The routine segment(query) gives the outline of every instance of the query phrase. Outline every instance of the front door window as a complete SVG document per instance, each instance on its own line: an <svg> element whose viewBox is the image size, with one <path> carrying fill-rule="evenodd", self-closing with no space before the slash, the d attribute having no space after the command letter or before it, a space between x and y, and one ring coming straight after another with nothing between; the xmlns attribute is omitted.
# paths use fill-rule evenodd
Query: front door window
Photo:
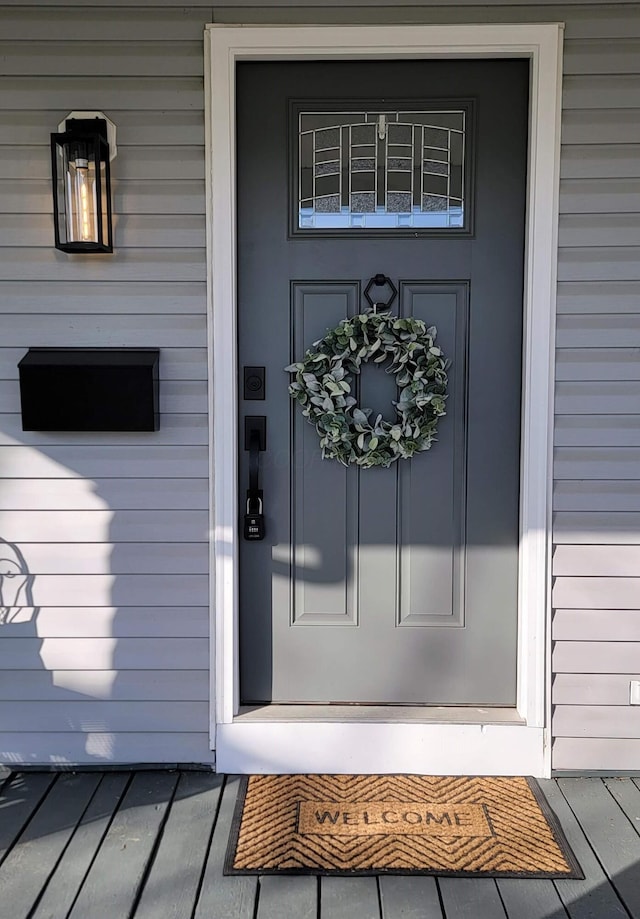
<svg viewBox="0 0 640 919"><path fill-rule="evenodd" d="M297 204L297 230L417 229L421 230L464 229L467 225L465 209L466 186L468 182L466 159L468 108L461 105L460 109L409 111L394 110L376 111L297 111Z"/></svg>

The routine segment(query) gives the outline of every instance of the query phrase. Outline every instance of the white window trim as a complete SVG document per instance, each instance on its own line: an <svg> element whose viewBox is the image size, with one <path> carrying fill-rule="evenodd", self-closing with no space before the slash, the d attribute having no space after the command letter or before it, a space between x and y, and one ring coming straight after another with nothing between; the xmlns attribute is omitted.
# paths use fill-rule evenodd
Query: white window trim
<svg viewBox="0 0 640 919"><path fill-rule="evenodd" d="M408 772L549 775L550 586L553 396L562 54L563 26L555 24L408 26L207 26L205 34L207 221L210 399L213 461L211 505L212 579L211 738L219 771L250 772ZM388 721L372 723L354 709L354 721L236 720L239 704L238 655L238 533L237 438L235 123L235 65L238 60L325 60L458 58L521 57L531 61L529 158L524 297L523 406L520 527L517 712L521 723L493 724L470 718L470 723L397 721L390 707Z"/></svg>

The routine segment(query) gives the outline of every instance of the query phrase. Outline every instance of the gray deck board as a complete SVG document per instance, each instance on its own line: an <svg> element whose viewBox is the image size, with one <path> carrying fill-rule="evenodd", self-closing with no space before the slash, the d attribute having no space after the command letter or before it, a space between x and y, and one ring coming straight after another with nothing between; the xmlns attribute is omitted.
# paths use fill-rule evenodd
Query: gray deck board
<svg viewBox="0 0 640 919"><path fill-rule="evenodd" d="M565 778L540 782L586 875L584 880L473 879L383 875L379 877L223 876L223 866L240 779L198 772L93 772L76 774L34 773L14 774L0 786L0 843L7 855L0 869L0 916L15 919L261 919L640 919L640 779Z"/></svg>
<svg viewBox="0 0 640 919"><path fill-rule="evenodd" d="M497 884L499 893L509 919L567 919L567 914L560 897L552 881L535 879L498 879Z"/></svg>
<svg viewBox="0 0 640 919"><path fill-rule="evenodd" d="M0 812L2 816L0 823L0 864L37 808L55 778L52 773L28 773L13 776L4 786L0 794Z"/></svg>
<svg viewBox="0 0 640 919"><path fill-rule="evenodd" d="M75 830L100 781L99 774L60 775L51 789L7 856L0 869L0 889L2 893L2 907L12 919L26 919L34 906Z"/></svg>
<svg viewBox="0 0 640 919"><path fill-rule="evenodd" d="M375 877L341 877L332 876L321 878L321 908L320 913L321 919L352 919L356 916L360 919L380 919L380 907L377 881Z"/></svg>
<svg viewBox="0 0 640 919"><path fill-rule="evenodd" d="M588 837L591 844L607 875L633 919L640 919L640 838L630 825L626 817L613 801L611 795L602 781L595 778L585 778L572 781L560 779L558 784Z"/></svg>
<svg viewBox="0 0 640 919"><path fill-rule="evenodd" d="M445 916L457 919L503 919L506 915L494 880L486 879L444 878L439 880L439 885L444 908Z"/></svg>
<svg viewBox="0 0 640 919"><path fill-rule="evenodd" d="M385 875L379 879L382 914L382 919L442 919L442 913L436 881L434 877Z"/></svg>
<svg viewBox="0 0 640 919"><path fill-rule="evenodd" d="M222 776L209 773L186 772L181 775L173 802L164 829L161 841L136 911L136 919L191 919L198 894L204 864L216 816L223 780Z"/></svg>
<svg viewBox="0 0 640 919"><path fill-rule="evenodd" d="M608 882L604 871L593 851L577 819L555 781L548 780L539 782L551 806L560 820L567 840L578 860L585 876L584 880L555 881L555 885L571 919L627 919L628 914L613 888ZM580 779L570 779L569 783L583 781Z"/></svg>
<svg viewBox="0 0 640 919"><path fill-rule="evenodd" d="M636 784L628 778L613 778L609 779L604 779L604 783L611 794L617 802L638 834L640 834L640 790Z"/></svg>
<svg viewBox="0 0 640 919"><path fill-rule="evenodd" d="M218 815L204 872L202 887L194 919L253 919L258 885L256 876L223 876L223 868L229 832L233 817L239 782L238 777L228 777L225 783Z"/></svg>
<svg viewBox="0 0 640 919"><path fill-rule="evenodd" d="M260 879L257 919L317 919L318 913L318 880L314 877L305 877L265 876Z"/></svg>
<svg viewBox="0 0 640 919"><path fill-rule="evenodd" d="M60 919L67 916L71 909L96 854L108 829L114 813L131 777L126 773L107 773L101 777L101 781L72 838L47 885L31 919Z"/></svg>
<svg viewBox="0 0 640 919"><path fill-rule="evenodd" d="M139 772L135 775L117 811L71 911L70 919L104 916L110 919L129 919L147 868L178 778L176 774Z"/></svg>

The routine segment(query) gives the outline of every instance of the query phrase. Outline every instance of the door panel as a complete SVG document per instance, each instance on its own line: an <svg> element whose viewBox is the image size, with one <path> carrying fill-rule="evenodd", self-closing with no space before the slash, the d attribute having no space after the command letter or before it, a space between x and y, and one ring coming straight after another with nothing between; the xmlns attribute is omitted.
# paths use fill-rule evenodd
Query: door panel
<svg viewBox="0 0 640 919"><path fill-rule="evenodd" d="M267 419L267 448L261 459L267 534L264 542L242 542L240 554L240 668L242 702L331 702L508 705L515 704L523 263L528 67L525 61L423 61L419 62L247 63L238 66L238 365L266 366L265 402L240 402L240 417L264 413ZM447 415L439 421L438 442L429 451L385 469L361 470L322 460L316 432L288 397L285 367L345 317L363 310L363 286L379 271L390 276L400 291L392 309L400 315L415 315L438 328L438 341L450 361ZM360 235L345 216L335 233L323 226L317 234L296 231L297 203L291 174L297 124L292 112L326 105L328 111L424 111L466 108L468 121L464 227L407 230L406 224L376 230L373 215ZM366 365L360 378L359 402L393 418L394 381L378 366ZM381 152L379 162L403 166L399 144ZM241 497L249 479L244 442L239 443ZM344 181L345 151L335 155ZM325 164L318 173L328 189ZM341 191L343 208L352 199Z"/></svg>
<svg viewBox="0 0 640 919"><path fill-rule="evenodd" d="M300 412L293 412L294 465L291 472L291 498L293 510L292 568L291 575L293 586L291 625L357 625L357 584L354 553L358 540L358 495L356 470L347 470L339 464L323 462L319 453L317 435ZM295 354L303 354L310 343L322 337L327 327L335 326L343 317L357 315L360 299L360 284L316 283L292 284L293 308L292 333ZM289 600L287 576L278 585L278 607L286 610ZM314 571L322 572L322 577L314 578Z"/></svg>
<svg viewBox="0 0 640 919"><path fill-rule="evenodd" d="M468 290L466 284L407 283L400 286L401 313L421 319L428 325L435 325L438 331L437 341L452 361L448 374L447 423L439 426L438 447L430 452L427 463L403 462L399 467L398 499L399 515L399 599L398 622L401 626L464 625L466 452L466 381L468 341Z"/></svg>

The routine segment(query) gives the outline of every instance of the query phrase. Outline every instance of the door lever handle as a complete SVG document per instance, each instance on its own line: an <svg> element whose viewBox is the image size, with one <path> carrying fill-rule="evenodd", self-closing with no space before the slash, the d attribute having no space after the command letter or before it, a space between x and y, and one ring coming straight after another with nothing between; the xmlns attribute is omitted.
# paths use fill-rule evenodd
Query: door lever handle
<svg viewBox="0 0 640 919"><path fill-rule="evenodd" d="M263 493L260 487L260 452L266 448L266 418L258 416L245 418L245 449L249 449L249 486L246 499L246 512L244 516L244 538L248 540L264 540L265 530L263 507Z"/></svg>

